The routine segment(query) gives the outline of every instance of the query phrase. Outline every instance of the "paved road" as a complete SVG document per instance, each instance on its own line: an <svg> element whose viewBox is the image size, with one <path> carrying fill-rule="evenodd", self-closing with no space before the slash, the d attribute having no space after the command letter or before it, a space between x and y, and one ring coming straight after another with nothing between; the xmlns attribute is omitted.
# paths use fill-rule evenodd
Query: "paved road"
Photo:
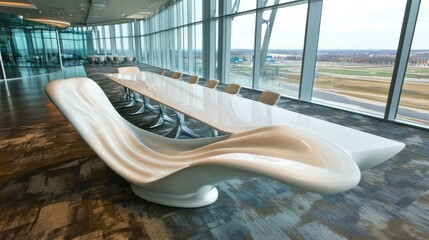
<svg viewBox="0 0 429 240"><path fill-rule="evenodd" d="M336 102L351 106L353 108L361 109L364 111L369 111L373 112L384 113L385 109L385 105L378 104L373 102L364 102L360 99L358 100L354 98L341 95L333 93L321 91L316 89L313 93L313 97L331 101L332 102ZM401 107L398 111L398 115L406 116L406 117L424 120L429 122L429 113L421 112L422 111L417 111L413 109L405 107Z"/></svg>
<svg viewBox="0 0 429 240"><path fill-rule="evenodd" d="M361 99L346 96L335 93L318 90L314 90L313 94L313 98L317 98L330 101L331 102L340 103L337 105L343 106L344 108L361 110L363 112L371 112L384 115L385 109L385 105L375 102L369 101L365 102ZM429 112L418 111L414 109L406 107L401 107L398 111L398 115L405 116L408 118L420 119L429 122ZM280 92L284 93L291 96L297 95L299 88L297 85L290 84L286 85L282 84L281 86L270 85L270 89ZM233 78L235 83L238 83L244 86L251 86L251 80L252 79L237 75L235 74Z"/></svg>

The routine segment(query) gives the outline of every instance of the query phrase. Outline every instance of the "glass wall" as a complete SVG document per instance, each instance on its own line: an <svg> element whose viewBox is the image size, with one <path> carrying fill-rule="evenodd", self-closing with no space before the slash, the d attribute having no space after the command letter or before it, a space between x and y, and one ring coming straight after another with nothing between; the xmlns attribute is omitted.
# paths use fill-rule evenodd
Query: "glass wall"
<svg viewBox="0 0 429 240"><path fill-rule="evenodd" d="M53 27L25 21L18 23L12 23L2 22L0 28L0 48L6 79L20 78L30 76L39 75L61 70L61 62L65 66L82 64L84 58L87 54L88 45L87 42L87 28L72 27L65 29L57 29ZM12 19L10 16L3 19ZM5 79L2 72L2 79Z"/></svg>
<svg viewBox="0 0 429 240"><path fill-rule="evenodd" d="M401 120L410 121L420 124L429 125L429 0L423 0L421 3L413 41L406 74L401 95L397 118Z"/></svg>
<svg viewBox="0 0 429 240"><path fill-rule="evenodd" d="M255 13L250 14L242 15L227 18L227 21L231 21L231 40L229 52L230 52L229 77L224 81L227 83L235 83L244 86L252 88L253 76L253 65L255 25Z"/></svg>
<svg viewBox="0 0 429 240"><path fill-rule="evenodd" d="M59 31L59 37L61 48L62 57L62 61L64 66L78 65L81 64L86 57L88 53L87 40L87 32L86 28L72 27ZM55 36L51 34L55 33L52 31L50 36ZM57 40L52 39L52 42Z"/></svg>
<svg viewBox="0 0 429 240"><path fill-rule="evenodd" d="M273 91L281 93L291 97L298 98L301 75L302 60L304 43L306 19L307 15L307 3L293 6L267 10L263 12L263 16L261 40L261 62L259 82L259 88Z"/></svg>
<svg viewBox="0 0 429 240"><path fill-rule="evenodd" d="M316 69L313 94L313 101L383 116L387 100L400 35L406 0L324 0L323 5Z"/></svg>
<svg viewBox="0 0 429 240"><path fill-rule="evenodd" d="M418 0L323 0L318 1L296 0L218 0L214 1L192 0L179 0L164 8L145 20L130 23L91 28L93 34L87 39L91 44L86 47L93 54L129 56L138 56L138 61L163 68L201 76L208 79L216 78L225 83L238 83L245 87L278 92L285 96L322 104L380 117L388 116L386 106L395 65L398 47L404 19L412 15L405 14L407 1L411 3ZM428 120L429 93L428 84L429 51L428 0L422 0L421 6L398 113L398 119L429 125ZM304 79L309 70L311 79ZM308 16L309 10L314 12ZM306 69L305 75L301 70Z"/></svg>

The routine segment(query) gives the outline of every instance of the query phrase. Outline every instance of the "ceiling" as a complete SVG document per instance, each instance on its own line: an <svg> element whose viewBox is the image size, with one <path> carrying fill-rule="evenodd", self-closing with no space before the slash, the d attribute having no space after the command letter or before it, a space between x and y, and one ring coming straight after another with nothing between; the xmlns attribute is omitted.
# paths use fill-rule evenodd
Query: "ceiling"
<svg viewBox="0 0 429 240"><path fill-rule="evenodd" d="M36 9L8 7L0 6L0 12L16 15L21 15L24 19L28 18L32 18L56 20L69 22L75 26L83 26L98 25L118 23L129 22L134 20L134 18L141 19L145 17L164 6L167 3L171 0L7 0L10 1L22 3L29 3L34 5ZM136 14L140 14L137 16L132 16Z"/></svg>

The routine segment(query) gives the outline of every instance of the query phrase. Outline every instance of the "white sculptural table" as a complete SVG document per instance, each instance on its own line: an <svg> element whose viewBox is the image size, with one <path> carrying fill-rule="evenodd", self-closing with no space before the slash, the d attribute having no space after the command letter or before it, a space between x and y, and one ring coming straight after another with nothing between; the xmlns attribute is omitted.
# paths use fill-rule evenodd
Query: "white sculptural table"
<svg viewBox="0 0 429 240"><path fill-rule="evenodd" d="M138 75L116 74L105 74L108 78L124 86L155 100L223 132L230 133L237 133L266 126L277 125L295 125L311 130L338 146L352 157L361 170L369 169L391 157L404 147L402 143L339 125L277 107L270 106L262 103L226 93L195 84L191 84L154 73L150 72L142 72Z"/></svg>
<svg viewBox="0 0 429 240"><path fill-rule="evenodd" d="M223 131L233 132L229 135L199 139L172 139L146 131L133 125L121 116L111 104L102 90L93 80L86 78L63 79L50 82L45 89L51 100L87 143L108 166L130 183L132 189L138 196L149 201L169 206L180 207L200 207L213 203L218 198L217 184L229 179L264 176L301 189L321 193L335 193L349 190L359 183L361 176L361 171L386 160L403 149L404 144L306 116L275 108L201 87L147 73L131 76L115 76L116 81L133 90L140 92L182 112L209 124Z"/></svg>

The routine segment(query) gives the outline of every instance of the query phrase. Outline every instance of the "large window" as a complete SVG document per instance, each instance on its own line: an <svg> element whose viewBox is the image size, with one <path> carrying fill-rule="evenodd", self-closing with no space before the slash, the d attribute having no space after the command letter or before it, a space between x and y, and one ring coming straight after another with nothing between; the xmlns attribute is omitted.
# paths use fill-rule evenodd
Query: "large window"
<svg viewBox="0 0 429 240"><path fill-rule="evenodd" d="M3 64L6 79L19 78L32 75L44 74L52 72L59 71L62 61L63 66L78 65L82 63L87 54L88 47L87 36L87 28L77 27L72 27L64 29L56 29L52 27L41 25L30 25L14 26L3 26L0 36L0 48L2 55ZM4 78L3 73L0 77Z"/></svg>
<svg viewBox="0 0 429 240"><path fill-rule="evenodd" d="M419 124L424 124L429 125L429 0L422 0L421 3L410 56L400 101L397 118L401 120L406 120L415 122Z"/></svg>
<svg viewBox="0 0 429 240"><path fill-rule="evenodd" d="M257 0L230 0L228 1L224 1L225 5L226 3L225 10L225 14L232 14L251 10L256 9L257 5ZM230 5L227 4L230 3Z"/></svg>
<svg viewBox="0 0 429 240"><path fill-rule="evenodd" d="M323 7L318 51L313 96L313 101L329 104L381 116L384 115L399 39L405 7L406 0L323 0Z"/></svg>
<svg viewBox="0 0 429 240"><path fill-rule="evenodd" d="M259 88L271 90L277 92L296 98L298 97L301 74L301 67L304 42L306 18L307 12L307 4L302 4L289 7L264 11L263 16L263 20L261 40L261 64L259 82Z"/></svg>
<svg viewBox="0 0 429 240"><path fill-rule="evenodd" d="M236 83L246 87L274 91L293 98L300 98L307 101L311 97L311 101L350 110L382 117L386 114L386 105L396 59L400 35L404 21L407 0L329 0L317 1L295 0L216 0L209 4L203 4L205 0L178 0L146 19L132 23L119 24L94 28L93 38L88 35L87 41L94 44L87 49L95 49L97 53L133 56L138 51L138 60L152 65L189 74L194 74L208 78L215 78L225 83ZM429 124L429 105L429 49L428 0L422 0L421 7L398 112L397 119ZM38 53L40 44L37 40L30 45ZM314 66L313 59L317 59L314 72L310 72ZM134 24L138 24L139 31L135 31ZM205 6L210 7L210 11L203 11ZM310 31L305 39L307 27ZM313 14L306 16L309 9Z"/></svg>
<svg viewBox="0 0 429 240"><path fill-rule="evenodd" d="M203 71L202 52L202 24L198 24L194 26L194 34L193 38L194 42L193 47L193 59L194 57L193 64L193 69L192 73L196 75L202 76L203 75Z"/></svg>
<svg viewBox="0 0 429 240"><path fill-rule="evenodd" d="M229 70L229 75L225 82L239 84L248 87L252 88L253 70L253 64L255 19L255 13L251 14L243 15L228 18L228 21L231 21L231 36Z"/></svg>

